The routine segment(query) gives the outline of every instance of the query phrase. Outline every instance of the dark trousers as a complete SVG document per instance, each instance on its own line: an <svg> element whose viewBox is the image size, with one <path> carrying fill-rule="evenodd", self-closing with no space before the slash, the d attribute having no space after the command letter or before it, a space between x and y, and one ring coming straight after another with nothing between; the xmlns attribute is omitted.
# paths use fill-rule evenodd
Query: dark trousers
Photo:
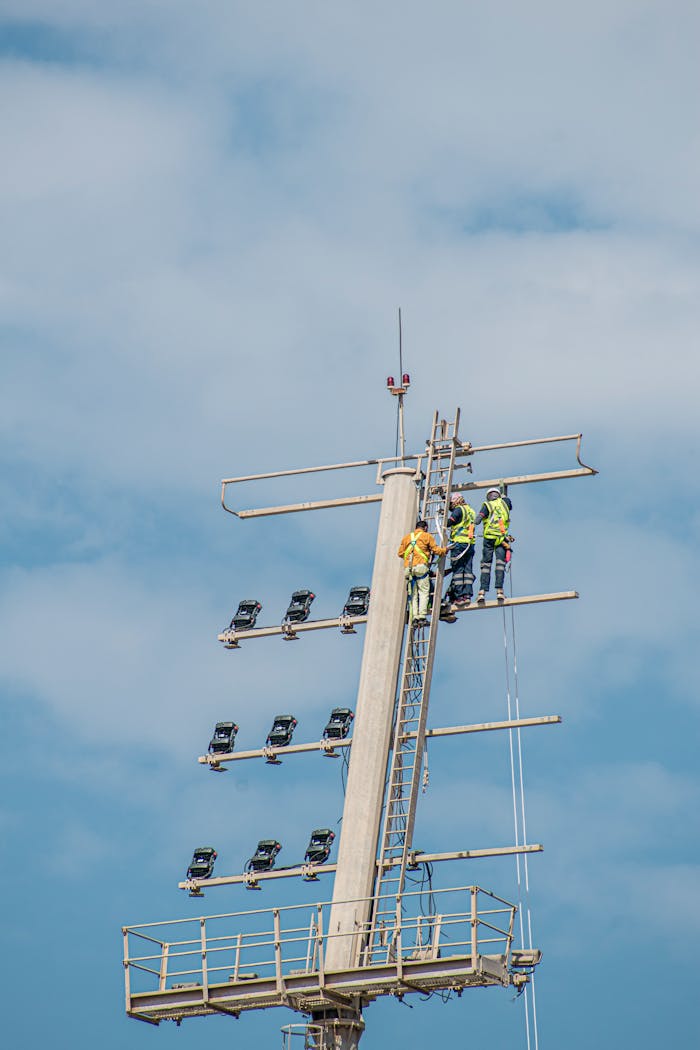
<svg viewBox="0 0 700 1050"><path fill-rule="evenodd" d="M480 589L487 592L490 586L491 564L495 553L495 585L497 590L503 590L506 561L506 549L502 543L490 538L483 538L480 583Z"/></svg>
<svg viewBox="0 0 700 1050"><path fill-rule="evenodd" d="M473 570L473 562L475 551L474 544L456 544L450 548L450 564L452 571L449 592L453 601L472 597L475 577Z"/></svg>

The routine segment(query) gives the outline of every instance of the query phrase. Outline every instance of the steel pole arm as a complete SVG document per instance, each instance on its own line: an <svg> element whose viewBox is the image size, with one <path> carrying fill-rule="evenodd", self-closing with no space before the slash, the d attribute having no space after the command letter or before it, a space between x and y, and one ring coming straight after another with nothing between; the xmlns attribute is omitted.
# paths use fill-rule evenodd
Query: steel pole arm
<svg viewBox="0 0 700 1050"><path fill-rule="evenodd" d="M260 758L270 759L297 753L319 752L323 755L333 757L336 749L350 747L352 743L351 737L343 739L324 739L318 742L287 745L283 747L274 747L268 746L252 750L202 755L198 756L198 763L215 767L223 763ZM559 715L550 715L474 724L427 729L425 733L426 739L465 734L545 725L560 724L562 720ZM408 738L416 738L416 731L410 731L404 735Z"/></svg>
<svg viewBox="0 0 700 1050"><path fill-rule="evenodd" d="M275 879L302 877L313 880L318 875L337 871L337 864L323 864L319 865L305 864L298 866L264 872L247 872L239 875L215 877L203 880L194 879L178 882L178 888L197 893L209 887L246 884L250 886L256 886L258 882ZM540 844L525 845L456 851L443 853L426 853L418 851L409 851L410 866L415 867L422 863L430 863L461 859L471 859L527 853L542 852L544 847ZM383 863L384 871L401 865L401 858Z"/></svg>
<svg viewBox="0 0 700 1050"><path fill-rule="evenodd" d="M226 504L226 488L236 484L339 470L373 466L377 467L377 483L381 484L381 473L388 463L400 464L415 463L416 477L420 477L421 465L426 456L426 452L400 456L388 457L249 475L223 479L221 483L221 504L225 511L241 519L353 505L381 501L382 493L299 503L258 509L236 510ZM598 471L586 465L580 458L582 433L574 434L477 446L473 446L468 442L460 442L455 453L456 458L471 457L474 453L566 442L576 441L576 459L581 469L551 472L495 479L452 486L454 492L478 489L487 489L502 482L512 485L596 475Z"/></svg>

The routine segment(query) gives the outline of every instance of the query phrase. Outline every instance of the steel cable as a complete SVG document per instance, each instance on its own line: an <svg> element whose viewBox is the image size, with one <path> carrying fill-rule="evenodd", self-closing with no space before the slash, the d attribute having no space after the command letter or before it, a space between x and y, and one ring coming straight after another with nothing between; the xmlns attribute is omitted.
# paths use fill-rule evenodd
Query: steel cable
<svg viewBox="0 0 700 1050"><path fill-rule="evenodd" d="M508 732L514 831L516 848L527 843L522 747L520 727L516 727L515 736L512 727ZM513 692L511 692L511 682L506 609L504 605L502 613L507 709L508 721L512 720L514 710L516 719L520 719L519 689L514 611L511 605L511 631L513 650ZM529 899L529 878L527 854L522 854L523 866L521 871L521 855L516 853L516 875L518 895L518 917L522 947L532 948L532 926ZM527 995L529 986L525 985L525 1024L527 1048L531 1050L531 1032L530 1009L532 1012L532 1035L534 1039L534 1049L538 1050L538 1037L534 975L533 971L530 984L531 995ZM508 567L510 582L510 597L513 598L513 580L511 562ZM525 911L527 927L527 942L523 916Z"/></svg>

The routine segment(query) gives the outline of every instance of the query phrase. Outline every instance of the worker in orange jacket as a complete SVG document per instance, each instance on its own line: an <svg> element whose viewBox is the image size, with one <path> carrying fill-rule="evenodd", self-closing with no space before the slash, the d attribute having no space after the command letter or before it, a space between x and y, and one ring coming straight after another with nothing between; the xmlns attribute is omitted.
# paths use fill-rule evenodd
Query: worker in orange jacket
<svg viewBox="0 0 700 1050"><path fill-rule="evenodd" d="M419 518L413 531L402 538L397 554L404 559L405 572L410 598L410 615L414 626L419 627L425 626L426 622L430 592L429 569L433 555L440 557L447 553L447 548L438 546L432 536L427 530L427 522Z"/></svg>

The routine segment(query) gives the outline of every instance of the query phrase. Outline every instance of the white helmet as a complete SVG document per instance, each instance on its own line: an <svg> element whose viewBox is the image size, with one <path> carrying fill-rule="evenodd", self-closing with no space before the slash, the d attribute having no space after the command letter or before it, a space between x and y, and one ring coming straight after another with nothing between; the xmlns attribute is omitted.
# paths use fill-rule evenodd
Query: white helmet
<svg viewBox="0 0 700 1050"><path fill-rule="evenodd" d="M501 494L500 489L496 487L492 487L487 490L486 495L486 499L488 500L491 498L499 498Z"/></svg>
<svg viewBox="0 0 700 1050"><path fill-rule="evenodd" d="M465 501L463 496L459 493L452 493L450 497L450 506L462 505Z"/></svg>

